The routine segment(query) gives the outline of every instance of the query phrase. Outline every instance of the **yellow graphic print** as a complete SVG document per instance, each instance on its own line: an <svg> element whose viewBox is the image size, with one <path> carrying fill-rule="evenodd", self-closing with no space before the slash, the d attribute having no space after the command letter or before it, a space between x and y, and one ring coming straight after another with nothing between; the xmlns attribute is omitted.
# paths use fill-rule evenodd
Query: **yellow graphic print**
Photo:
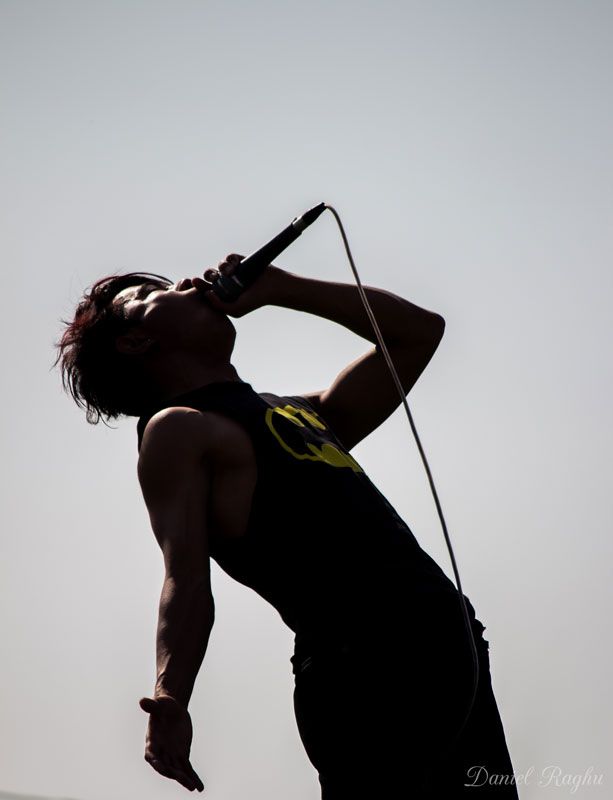
<svg viewBox="0 0 613 800"><path fill-rule="evenodd" d="M342 451L334 444L325 440L319 431L328 430L317 414L306 411L288 404L282 407L278 406L267 409L265 419L268 427L281 446L295 458L301 460L321 461L335 467L349 467L355 472L364 472L359 464L349 454ZM293 424L303 429L303 440L308 452L299 452L290 446L274 424L282 420L288 420ZM307 440L311 437L317 439L317 443ZM283 424L277 426L282 429Z"/></svg>

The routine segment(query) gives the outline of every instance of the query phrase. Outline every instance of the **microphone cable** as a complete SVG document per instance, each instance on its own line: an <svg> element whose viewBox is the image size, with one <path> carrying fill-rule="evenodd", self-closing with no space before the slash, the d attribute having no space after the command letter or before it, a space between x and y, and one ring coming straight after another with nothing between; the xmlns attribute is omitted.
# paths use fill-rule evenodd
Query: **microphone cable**
<svg viewBox="0 0 613 800"><path fill-rule="evenodd" d="M470 703L462 724L449 745L449 752L457 741L467 723L473 708L477 692L480 672L478 655L475 641L452 545L450 540L442 510L427 459L409 409L404 390L381 334L380 330L365 293L354 262L346 234L339 215L335 209L328 204L324 204L326 209L332 212L339 227L345 248L360 296L373 328L379 345L400 396L402 404L405 410L425 468L449 552L456 581L456 587L459 595L465 623L469 636L474 672L474 678L473 689Z"/></svg>

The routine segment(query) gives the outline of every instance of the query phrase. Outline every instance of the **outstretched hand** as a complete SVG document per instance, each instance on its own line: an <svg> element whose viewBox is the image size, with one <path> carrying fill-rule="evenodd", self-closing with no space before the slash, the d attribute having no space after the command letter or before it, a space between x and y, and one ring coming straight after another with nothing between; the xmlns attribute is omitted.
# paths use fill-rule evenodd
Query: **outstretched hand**
<svg viewBox="0 0 613 800"><path fill-rule="evenodd" d="M232 317L240 317L256 309L274 302L275 294L280 279L284 271L272 265L268 265L265 269L250 286L246 287L234 301L228 302L221 300L209 286L203 282L207 301L215 308ZM230 254L215 268L209 268L204 273L204 278L212 285L221 276L230 276L244 257L237 254Z"/></svg>
<svg viewBox="0 0 613 800"><path fill-rule="evenodd" d="M157 772L166 777L176 780L191 792L195 789L202 792L205 786L190 764L189 756L193 732L189 711L172 697L162 696L155 699L143 697L139 702L140 707L150 714L146 738L145 759Z"/></svg>

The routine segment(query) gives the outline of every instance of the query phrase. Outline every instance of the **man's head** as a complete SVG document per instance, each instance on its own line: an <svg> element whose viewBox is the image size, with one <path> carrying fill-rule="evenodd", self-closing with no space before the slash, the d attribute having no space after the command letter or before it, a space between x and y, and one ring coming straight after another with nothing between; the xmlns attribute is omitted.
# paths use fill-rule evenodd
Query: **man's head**
<svg viewBox="0 0 613 800"><path fill-rule="evenodd" d="M57 346L63 384L80 407L86 410L87 421L96 424L102 417L110 419L123 415L139 416L156 401L196 386L218 375L224 377L235 371L230 362L235 336L235 329L228 317L207 302L204 291L211 286L200 279L184 279L175 284L163 276L150 273L135 272L103 278L95 283L78 304L74 319L70 322L62 320L66 327Z"/></svg>

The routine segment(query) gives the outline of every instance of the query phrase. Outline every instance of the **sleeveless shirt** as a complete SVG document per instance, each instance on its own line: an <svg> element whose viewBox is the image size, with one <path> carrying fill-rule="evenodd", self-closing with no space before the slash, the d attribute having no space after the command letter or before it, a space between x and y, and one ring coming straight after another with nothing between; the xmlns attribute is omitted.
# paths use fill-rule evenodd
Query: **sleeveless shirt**
<svg viewBox="0 0 613 800"><path fill-rule="evenodd" d="M457 588L432 558L419 545L409 527L365 473L354 457L346 450L324 418L300 395L279 396L272 393L257 393L248 382L227 380L210 383L149 409L137 422L138 450L148 420L163 407L178 406L222 413L242 425L253 441L257 466L257 476L247 528L243 536L209 541L209 554L228 575L252 589L272 605L294 634L294 653L298 654L339 638L363 637L365 632L401 622L405 625L435 599L457 596Z"/></svg>

